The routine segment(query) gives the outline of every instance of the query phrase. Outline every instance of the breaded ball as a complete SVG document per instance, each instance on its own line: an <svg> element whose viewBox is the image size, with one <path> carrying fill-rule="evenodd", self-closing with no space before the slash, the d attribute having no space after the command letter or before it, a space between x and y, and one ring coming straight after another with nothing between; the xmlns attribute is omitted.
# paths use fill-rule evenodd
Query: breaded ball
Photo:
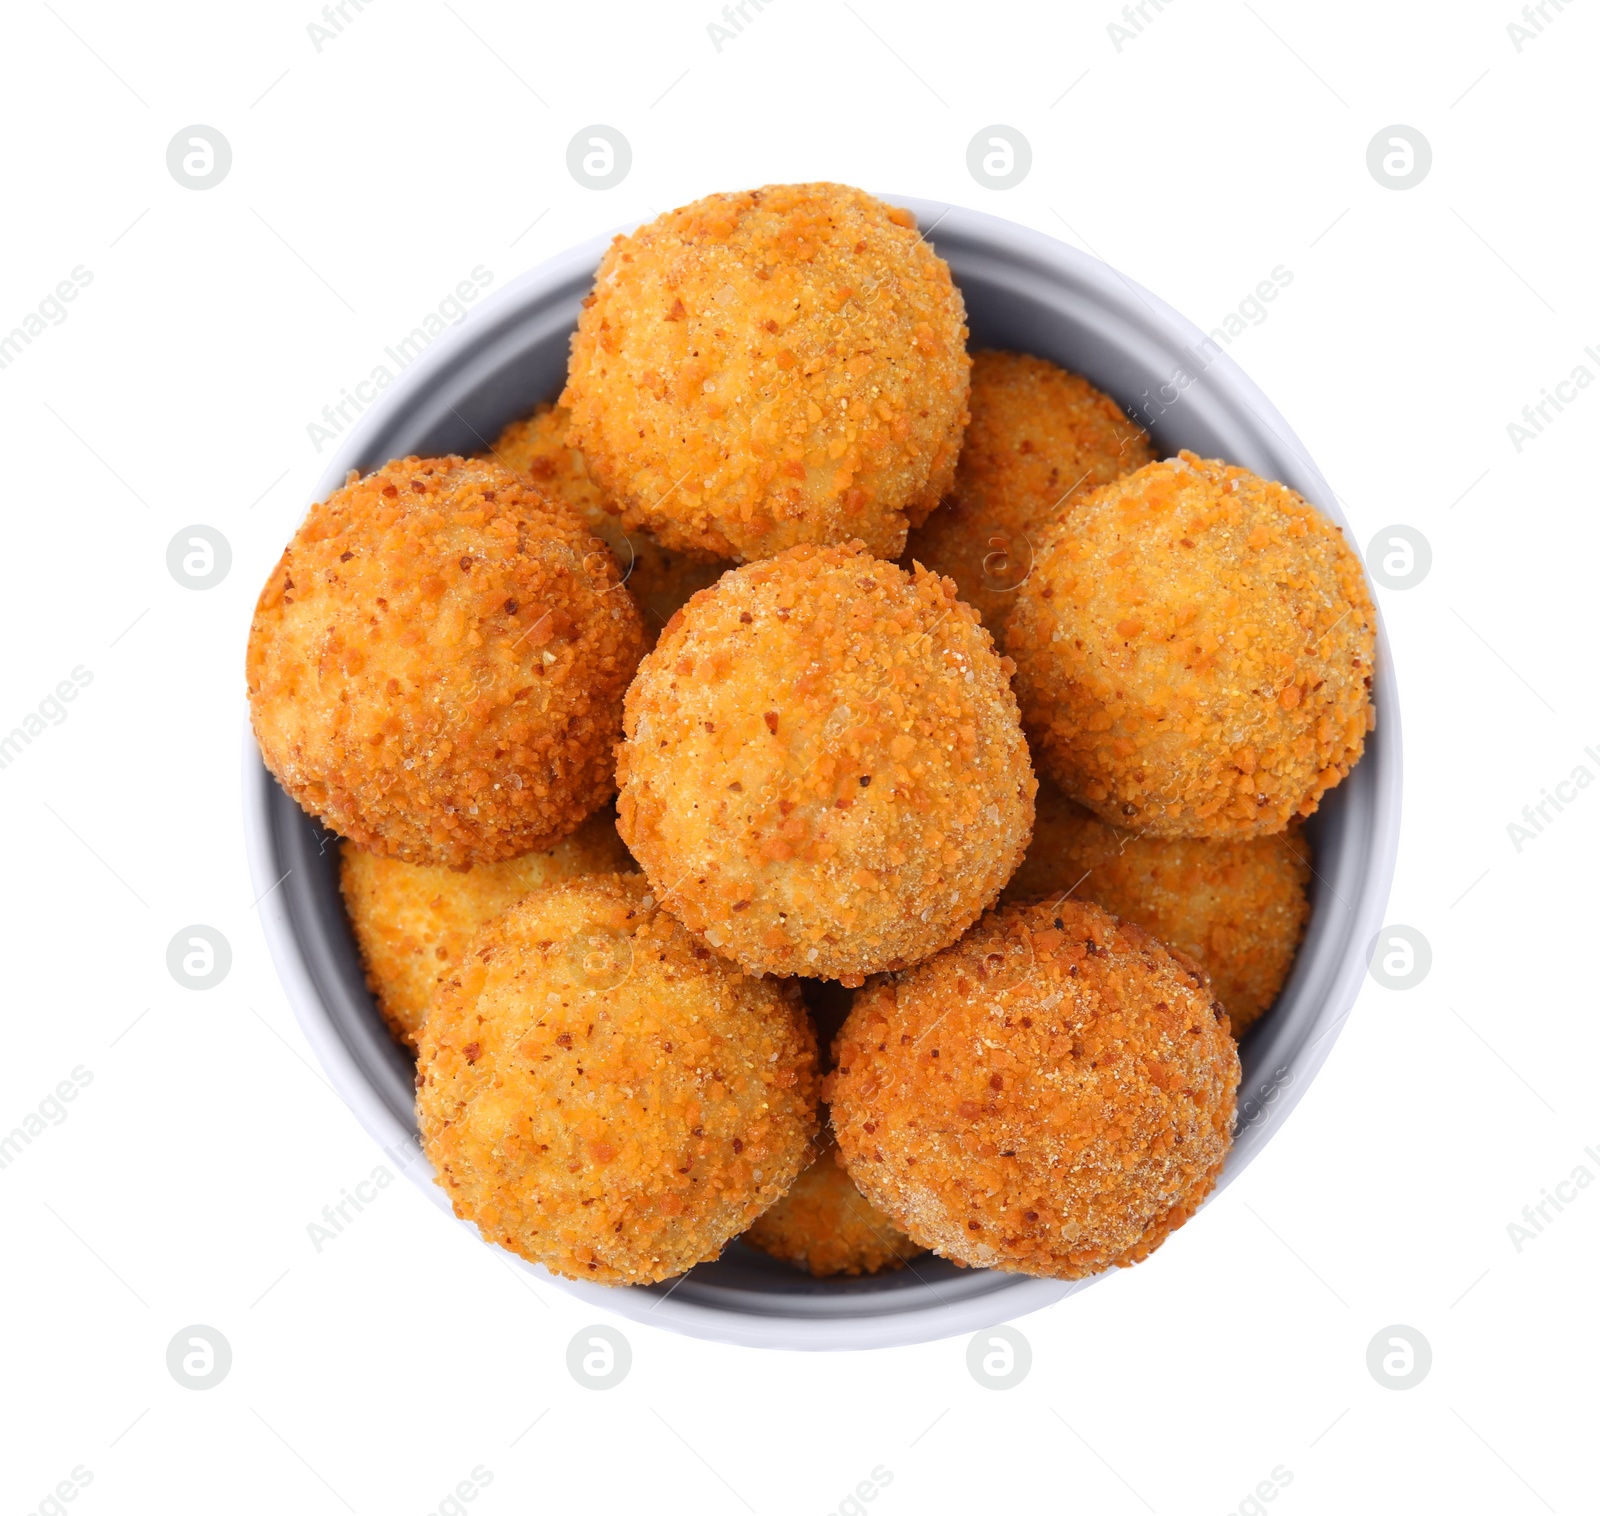
<svg viewBox="0 0 1600 1516"><path fill-rule="evenodd" d="M551 848L606 800L614 788L612 747L620 733L622 696L644 650L643 624L608 552L597 552L578 513L493 463L450 458L392 462L314 505L273 571L257 603L246 660L252 723L267 766L302 807L363 848L414 863L463 865L493 862Z"/></svg>
<svg viewBox="0 0 1600 1516"><path fill-rule="evenodd" d="M541 405L532 415L507 426L489 451L496 462L529 480L537 488L561 498L578 510L592 533L602 539L616 558L625 581L643 613L647 637L652 644L671 616L694 592L713 583L731 564L726 560L709 560L665 548L643 529L624 530L619 513L611 507L580 452L565 443L571 415L563 406Z"/></svg>
<svg viewBox="0 0 1600 1516"><path fill-rule="evenodd" d="M918 233L912 215L847 186L815 182L714 195L660 217L608 249L578 323L563 403L572 409L571 441L584 452L629 525L649 528L666 546L743 560L763 559L797 543L863 540L881 557L900 555L908 523L919 524L950 486L967 414L969 362L963 301L945 263Z"/></svg>
<svg viewBox="0 0 1600 1516"><path fill-rule="evenodd" d="M1041 779L1032 841L1023 863L1001 897L1003 903L1057 899L1069 894L1143 927L1162 941L1200 962L1238 1037L1274 1003L1291 967L1309 915L1310 847L1294 823L1287 832L1252 838L1164 838L1112 828Z"/></svg>
<svg viewBox="0 0 1600 1516"><path fill-rule="evenodd" d="M367 852L348 842L342 843L340 883L346 910L377 1006L397 1040L411 1049L439 986L454 975L467 942L481 927L533 890L576 876L632 869L632 863L616 832L609 809L593 817L552 849L461 871L441 866L412 864Z"/></svg>
<svg viewBox="0 0 1600 1516"><path fill-rule="evenodd" d="M845 980L914 962L955 940L995 899L1023 856L1031 828L1035 785L1004 661L950 582L923 570L912 576L857 545L805 547L730 572L680 610L630 687L618 763L618 829L669 910L748 971Z"/></svg>
<svg viewBox="0 0 1600 1516"><path fill-rule="evenodd" d="M860 995L838 1041L838 1070L823 1083L839 1145L861 1194L915 1240L962 1264L1067 1279L1141 1261L1192 1214L1215 1183L1231 1141L1240 1066L1236 1046L1201 970L1142 930L1088 904L1070 901L993 912L959 944L900 974L877 978Z"/></svg>
<svg viewBox="0 0 1600 1516"><path fill-rule="evenodd" d="M1092 490L1150 462L1153 456L1147 434L1113 400L1082 377L1037 356L984 349L973 356L969 422L950 495L909 537L905 556L955 580L961 597L978 609L986 626L999 637L1018 588L1030 574L1034 552L1047 526Z"/></svg>
<svg viewBox="0 0 1600 1516"><path fill-rule="evenodd" d="M577 879L533 892L479 933L424 1024L419 1045L417 1110L424 1148L458 1215L475 1223L485 1237L562 1276L618 1284L658 1282L709 1259L788 1189L806 1162L816 1124L815 1047L795 992L739 971L715 955L656 904L637 874Z"/></svg>
<svg viewBox="0 0 1600 1516"><path fill-rule="evenodd" d="M1040 765L1068 793L1112 824L1161 836L1250 836L1282 831L1294 816L1308 816L1359 759L1374 717L1371 695L1376 619L1360 563L1337 527L1292 490L1235 467L1185 452L1100 488L1048 534L1012 610L1006 634L1027 729Z"/></svg>
<svg viewBox="0 0 1600 1516"><path fill-rule="evenodd" d="M815 1276L872 1274L887 1269L896 1269L925 1252L869 1205L843 1167L832 1132L825 1130L816 1146L821 1150L784 1196L757 1219L740 1240L762 1252L802 1267Z"/></svg>

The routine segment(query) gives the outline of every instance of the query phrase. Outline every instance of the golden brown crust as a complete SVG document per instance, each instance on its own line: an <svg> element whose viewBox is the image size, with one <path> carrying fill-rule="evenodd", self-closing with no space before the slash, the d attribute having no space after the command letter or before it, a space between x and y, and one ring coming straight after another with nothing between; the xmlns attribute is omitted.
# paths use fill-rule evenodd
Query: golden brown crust
<svg viewBox="0 0 1600 1516"><path fill-rule="evenodd" d="M1096 488L1148 463L1153 456L1147 433L1125 415L1116 402L1085 379L1042 358L1016 352L985 350L973 354L969 421L950 494L921 527L911 531L904 556L955 580L961 597L978 610L986 626L999 638L1017 590L1030 573L1034 551L1048 526Z"/></svg>
<svg viewBox="0 0 1600 1516"><path fill-rule="evenodd" d="M1060 905L1011 906L989 915L957 945L903 973L874 979L860 994L837 1043L838 1068L822 1088L849 1172L866 1198L917 1241L963 1264L1068 1279L1140 1261L1190 1216L1214 1185L1230 1143L1240 1069L1235 1042L1200 970L1143 931L1091 905L1068 900Z"/></svg>
<svg viewBox="0 0 1600 1516"><path fill-rule="evenodd" d="M1016 685L1034 750L1043 768L1072 796L1115 825L1165 836L1250 836L1282 831L1293 817L1309 815L1358 760L1374 719L1371 695L1376 618L1360 564L1336 526L1293 491L1242 469L1184 453L1100 488L1048 533L1007 623L1006 644L1018 667Z"/></svg>
<svg viewBox="0 0 1600 1516"><path fill-rule="evenodd" d="M251 630L246 670L253 725L267 765L297 802L360 846L411 862L461 865L501 860L553 846L604 802L613 789L612 746L620 732L622 696L645 646L639 612L577 514L495 464L451 458L395 461L313 506L261 592Z"/></svg>
<svg viewBox="0 0 1600 1516"><path fill-rule="evenodd" d="M424 1024L419 1050L417 1110L424 1148L458 1215L475 1223L484 1236L566 1277L609 1283L647 1283L669 1278L711 1257L787 1190L807 1160L816 1125L815 1047L796 993L733 969L656 906L641 876L608 875L570 881L534 892L479 933Z"/></svg>
<svg viewBox="0 0 1600 1516"><path fill-rule="evenodd" d="M740 1240L761 1251L805 1269L814 1276L859 1275L899 1268L925 1251L868 1204L844 1169L832 1133L826 1127L813 1147L817 1154L787 1193L754 1222Z"/></svg>
<svg viewBox="0 0 1600 1516"><path fill-rule="evenodd" d="M567 387L560 401L572 409L571 441L587 455L630 526L643 525L667 545L746 561L767 557L797 543L861 540L889 559L902 551L908 522L918 525L950 486L965 421L969 366L963 302L946 265L916 231L913 216L849 187L817 182L714 195L660 217L607 250L574 337Z"/></svg>
<svg viewBox="0 0 1600 1516"><path fill-rule="evenodd" d="M698 590L710 586L732 564L726 559L709 560L680 551L669 551L642 529L624 530L618 511L612 507L581 453L566 443L571 414L563 407L544 404L531 415L507 426L489 451L496 462L529 480L537 488L556 495L577 509L591 531L609 546L631 594L641 608L648 641L652 645L671 616Z"/></svg>
<svg viewBox="0 0 1600 1516"><path fill-rule="evenodd" d="M480 928L532 890L582 875L632 869L609 809L593 817L550 850L460 871L442 866L411 864L367 852L346 841L341 846L340 888L374 999L393 1035L405 1046L414 1050L418 1032L441 984L453 976L468 941Z"/></svg>
<svg viewBox="0 0 1600 1516"><path fill-rule="evenodd" d="M1215 995L1227 1010L1234 1035L1238 1038L1273 1004L1290 970L1310 912L1307 889L1311 874L1310 849L1297 824L1286 832L1253 838L1168 839L1114 829L1064 796L1050 781L1040 780L1033 839L1023 863L1002 894L1002 903L1055 900L1069 894L1147 929L1160 940L1196 959L1209 974Z"/></svg>
<svg viewBox="0 0 1600 1516"><path fill-rule="evenodd" d="M670 909L721 951L751 971L850 979L915 961L955 940L996 897L1022 857L1031 828L1034 782L1003 659L949 582L924 571L912 576L854 546L800 548L730 572L678 613L629 690L619 762L618 830Z"/></svg>

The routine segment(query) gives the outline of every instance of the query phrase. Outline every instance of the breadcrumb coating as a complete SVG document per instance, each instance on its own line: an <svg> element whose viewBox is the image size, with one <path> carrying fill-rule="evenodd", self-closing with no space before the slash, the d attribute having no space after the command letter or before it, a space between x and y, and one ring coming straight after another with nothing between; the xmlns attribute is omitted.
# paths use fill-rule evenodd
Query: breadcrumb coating
<svg viewBox="0 0 1600 1516"><path fill-rule="evenodd" d="M419 1046L417 1110L424 1148L458 1216L474 1222L485 1237L565 1277L617 1284L658 1282L710 1259L788 1189L807 1161L816 1123L815 1046L796 992L734 969L657 907L642 876L594 876L535 891L479 932L424 1024Z"/></svg>
<svg viewBox="0 0 1600 1516"><path fill-rule="evenodd" d="M440 985L453 976L468 941L481 927L533 890L579 875L632 870L609 809L594 816L552 849L462 871L441 866L412 864L370 853L348 842L341 844L340 886L346 910L378 1009L399 1043L414 1050L418 1032Z"/></svg>
<svg viewBox="0 0 1600 1516"><path fill-rule="evenodd" d="M598 551L578 513L491 462L410 457L351 481L307 513L256 603L247 656L247 680L254 731L268 767L299 804L363 848L414 863L469 866L550 848L608 799L614 787L612 748L620 732L622 696L644 650L643 624L608 552Z"/></svg>
<svg viewBox="0 0 1600 1516"><path fill-rule="evenodd" d="M955 940L994 901L1022 858L1031 829L1035 785L1008 678L1009 668L950 582L925 571L909 574L856 545L800 548L730 572L677 614L629 690L618 762L618 828L669 910L748 971L852 979L914 962Z"/></svg>
<svg viewBox="0 0 1600 1516"><path fill-rule="evenodd" d="M1034 552L1046 528L1092 490L1150 462L1154 457L1147 434L1108 396L1080 376L1037 356L985 349L973 355L969 422L950 495L908 539L905 556L955 580L961 597L978 610L986 626L999 638L1017 591L1031 571Z"/></svg>
<svg viewBox="0 0 1600 1516"><path fill-rule="evenodd" d="M489 451L495 461L576 508L592 532L603 540L616 558L627 587L641 608L648 640L652 644L674 612L698 590L713 584L732 563L724 559L710 560L665 548L640 527L625 531L618 511L612 507L581 453L565 443L571 414L563 407L544 404L531 415L506 427Z"/></svg>
<svg viewBox="0 0 1600 1516"><path fill-rule="evenodd" d="M945 263L918 233L912 214L844 185L811 183L713 195L660 217L607 250L573 340L568 382L560 402L572 409L571 440L590 460L630 526L645 526L667 545L745 561L768 557L796 543L864 540L878 555L893 559L903 550L907 525L920 523L951 485L965 421L969 370L963 300Z"/></svg>
<svg viewBox="0 0 1600 1516"><path fill-rule="evenodd" d="M1009 618L1005 644L1018 665L1016 685L1035 756L1065 791L1112 824L1161 836L1251 836L1282 831L1294 816L1308 816L1358 760L1375 719L1371 696L1376 619L1361 566L1339 529L1294 491L1233 466L1185 452L1100 488L1047 534Z"/></svg>
<svg viewBox="0 0 1600 1516"><path fill-rule="evenodd" d="M844 1169L832 1132L825 1127L816 1144L817 1155L781 1199L758 1218L740 1240L765 1253L803 1268L814 1276L861 1275L899 1268L925 1251L868 1204Z"/></svg>
<svg viewBox="0 0 1600 1516"><path fill-rule="evenodd" d="M1239 1038L1274 1002L1292 966L1309 914L1310 846L1294 823L1287 832L1252 838L1165 838L1114 829L1066 797L1048 780L1040 781L1032 843L1021 866L1001 896L1001 902L1055 900L1069 894L1143 927L1164 942L1196 959L1209 974L1213 991L1228 1013L1234 1035Z"/></svg>
<svg viewBox="0 0 1600 1516"><path fill-rule="evenodd" d="M960 1263L1069 1280L1142 1260L1191 1215L1214 1185L1231 1142L1240 1064L1226 1019L1198 966L1095 906L1070 900L1057 905L1010 906L989 915L957 945L902 973L873 979L860 994L838 1041L838 1068L822 1086L848 1170L865 1197L918 1242Z"/></svg>

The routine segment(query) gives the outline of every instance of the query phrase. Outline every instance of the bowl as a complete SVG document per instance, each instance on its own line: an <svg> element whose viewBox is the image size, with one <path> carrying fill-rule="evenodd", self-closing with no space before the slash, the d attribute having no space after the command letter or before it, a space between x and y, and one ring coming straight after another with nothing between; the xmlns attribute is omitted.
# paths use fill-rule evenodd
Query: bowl
<svg viewBox="0 0 1600 1516"><path fill-rule="evenodd" d="M1146 426L1163 456L1185 447L1289 484L1343 526L1336 497L1284 420L1235 363L1189 321L1110 267L1040 233L982 213L934 202L889 197L911 209L964 292L973 346L1026 350L1086 375ZM1394 673L1380 624L1374 691L1378 722L1360 762L1307 826L1316 857L1308 932L1278 1003L1244 1038L1237 1136L1213 1200L1277 1131L1324 1061L1362 985L1368 945L1382 926L1397 847L1401 786L1400 734ZM862 1349L913 1343L973 1332L1051 1305L1091 1285L958 1267L930 1256L899 1271L865 1278L819 1280L736 1242L718 1260L651 1287L610 1287L558 1278L517 1258L513 1262L598 1308L665 1329L736 1344L787 1349ZM413 1110L413 1064L389 1036L371 1000L339 893L337 841L278 787L246 729L244 786L247 850L270 952L298 1021L330 1079L362 1124L447 1215L450 1207L418 1146ZM368 409L328 466L316 498L395 457L479 452L511 421L560 390L577 313L608 239L600 237L519 277L432 344Z"/></svg>

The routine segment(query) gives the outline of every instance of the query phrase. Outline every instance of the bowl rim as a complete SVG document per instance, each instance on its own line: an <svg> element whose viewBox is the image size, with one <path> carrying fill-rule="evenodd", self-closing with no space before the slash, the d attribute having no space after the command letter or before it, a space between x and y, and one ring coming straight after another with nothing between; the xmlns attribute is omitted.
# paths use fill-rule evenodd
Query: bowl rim
<svg viewBox="0 0 1600 1516"><path fill-rule="evenodd" d="M989 1289L935 1305L915 1303L873 1314L830 1317L706 1306L652 1290L614 1287L565 1279L502 1249L513 1265L610 1314L693 1337L765 1349L859 1350L908 1345L975 1332L1046 1308L1106 1277L1105 1272L1074 1282L981 1270L995 1281ZM1402 743L1397 682L1384 623L1374 595L1377 649L1373 696L1379 722L1360 763L1373 767L1370 840L1360 868L1361 892L1314 1021L1315 1039L1293 1048L1294 1078L1271 1094L1235 1141L1228 1165L1200 1209L1211 1204L1280 1128L1319 1072L1353 1007L1367 970L1369 944L1382 927L1397 858L1402 792ZM251 879L270 955L297 1022L338 1094L387 1156L450 1218L482 1242L475 1226L456 1217L424 1158L416 1134L401 1123L379 1096L333 1022L310 972L276 870L273 810L276 784L263 762L245 710L242 761L244 837ZM372 439L398 410L427 391L452 366L488 344L498 330L521 324L531 299L593 272L615 231L570 247L506 282L427 348L342 436L310 499L319 502L340 485ZM1010 262L1030 262L1046 280L1065 267L1072 282L1100 291L1115 306L1131 294L1148 308L1153 335L1191 355L1209 341L1196 324L1111 266L1043 232L979 210L887 193L880 198L913 211L929 239L943 226ZM1337 496L1279 412L1227 352L1219 352L1204 364L1206 375L1298 455L1305 472L1299 490L1349 533Z"/></svg>

